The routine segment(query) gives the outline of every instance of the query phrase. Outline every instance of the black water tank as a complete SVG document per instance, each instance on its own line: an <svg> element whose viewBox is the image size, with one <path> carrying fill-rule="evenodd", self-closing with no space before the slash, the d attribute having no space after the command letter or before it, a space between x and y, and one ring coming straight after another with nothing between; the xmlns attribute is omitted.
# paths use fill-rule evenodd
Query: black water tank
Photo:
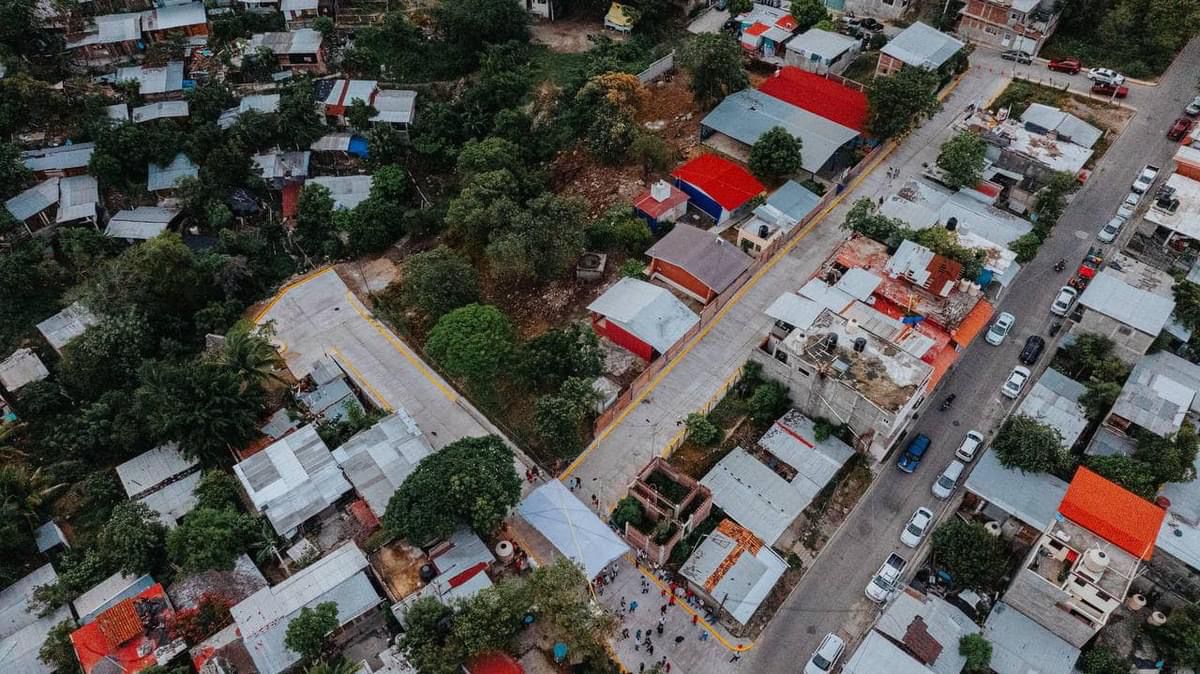
<svg viewBox="0 0 1200 674"><path fill-rule="evenodd" d="M428 583L434 579L437 575L436 571L431 564L425 564L420 567L419 572L419 577L423 583Z"/></svg>
<svg viewBox="0 0 1200 674"><path fill-rule="evenodd" d="M955 231L957 227L957 217L950 217L947 221L945 226L946 230L951 231Z"/></svg>
<svg viewBox="0 0 1200 674"><path fill-rule="evenodd" d="M865 349L867 341L864 337L857 337L854 342L853 350L858 353L862 353Z"/></svg>
<svg viewBox="0 0 1200 674"><path fill-rule="evenodd" d="M838 335L835 333L831 333L827 335L827 340L826 349L832 349L836 347L838 343Z"/></svg>
<svg viewBox="0 0 1200 674"><path fill-rule="evenodd" d="M765 224L759 226L758 233L759 238L766 239L769 233L769 227Z"/></svg>

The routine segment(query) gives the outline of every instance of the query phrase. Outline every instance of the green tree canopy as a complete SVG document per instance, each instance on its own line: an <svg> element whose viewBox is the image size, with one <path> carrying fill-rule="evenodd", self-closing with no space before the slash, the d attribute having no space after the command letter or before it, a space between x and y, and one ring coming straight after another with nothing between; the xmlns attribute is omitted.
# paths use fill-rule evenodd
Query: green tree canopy
<svg viewBox="0 0 1200 674"><path fill-rule="evenodd" d="M493 275L510 282L545 281L559 277L573 265L583 250L586 206L580 199L560 196L547 192L531 200L526 210L515 213L502 230L494 234L486 250Z"/></svg>
<svg viewBox="0 0 1200 674"><path fill-rule="evenodd" d="M981 180L987 146L986 142L978 135L969 131L962 131L943 143L936 161L938 167L944 171L943 180L952 189L972 187Z"/></svg>
<svg viewBox="0 0 1200 674"><path fill-rule="evenodd" d="M596 334L584 324L575 323L565 328L549 330L529 342L520 349L518 356L518 369L522 377L539 389L545 391L558 389L568 377L596 377L602 372L603 354Z"/></svg>
<svg viewBox="0 0 1200 674"><path fill-rule="evenodd" d="M868 127L872 135L882 140L904 134L916 124L919 117L932 114L941 108L935 93L939 82L937 73L918 68L907 66L889 77L876 77L867 93L868 103Z"/></svg>
<svg viewBox="0 0 1200 674"><path fill-rule="evenodd" d="M239 487L237 481L228 473L221 470L209 470L204 472L193 491L193 493L197 500L197 508L214 509L238 509L240 505Z"/></svg>
<svg viewBox="0 0 1200 674"><path fill-rule="evenodd" d="M534 426L545 449L565 458L573 458L582 448L582 423L592 411L599 394L591 387L591 379L573 377L565 380L557 393L544 395L538 398L535 405Z"/></svg>
<svg viewBox="0 0 1200 674"><path fill-rule="evenodd" d="M256 538L258 526L253 518L230 508L219 509L196 508L178 526L171 530L167 538L167 550L171 561L185 573L197 573L210 570L231 570L238 556L248 550L250 542Z"/></svg>
<svg viewBox="0 0 1200 674"><path fill-rule="evenodd" d="M896 236L906 231L907 227L903 221L885 216L877 213L873 202L866 198L859 198L848 211L842 227L861 234L882 243L887 243Z"/></svg>
<svg viewBox="0 0 1200 674"><path fill-rule="evenodd" d="M798 32L804 32L814 27L820 22L828 20L830 15L822 0L794 0L791 4L790 13L796 20L798 24Z"/></svg>
<svg viewBox="0 0 1200 674"><path fill-rule="evenodd" d="M321 255L323 244L332 236L334 203L332 196L326 187L312 183L304 185L297 204L294 233L300 244L311 255Z"/></svg>
<svg viewBox="0 0 1200 674"><path fill-rule="evenodd" d="M1030 472L1047 472L1051 473L1064 469L1068 464L1069 458L1060 433L1054 428L1044 425L1024 414L1011 415L1005 422L991 445L1002 465Z"/></svg>
<svg viewBox="0 0 1200 674"><path fill-rule="evenodd" d="M1177 667L1200 668L1200 607L1192 604L1172 610L1163 626L1147 628L1151 639L1159 649L1165 660Z"/></svg>
<svg viewBox="0 0 1200 674"><path fill-rule="evenodd" d="M455 2L440 3L434 11L434 20L442 39L462 50L464 54L475 56L488 45L505 43L511 40L526 42L529 38L529 16L524 7L506 0L459 0Z"/></svg>
<svg viewBox="0 0 1200 674"><path fill-rule="evenodd" d="M683 50L682 63L691 76L690 86L698 102L704 106L715 104L728 95L745 88L750 84L743 64L741 48L735 40L729 36L721 33L707 33L694 37Z"/></svg>
<svg viewBox="0 0 1200 674"><path fill-rule="evenodd" d="M649 245L652 235L646 222L633 214L628 205L619 205L611 208L600 217L589 223L584 230L587 250L620 250L632 255L641 254Z"/></svg>
<svg viewBox="0 0 1200 674"><path fill-rule="evenodd" d="M1195 429L1190 423L1185 422L1173 436L1165 439L1149 433L1140 434L1134 456L1144 462L1152 469L1155 479L1159 482L1189 482L1196 478L1194 467L1200 442Z"/></svg>
<svg viewBox="0 0 1200 674"><path fill-rule="evenodd" d="M287 648L300 655L303 661L311 663L319 659L327 644L328 635L339 627L338 608L336 602L323 602L314 607L304 607L299 614L289 622L286 629L284 642Z"/></svg>
<svg viewBox="0 0 1200 674"><path fill-rule="evenodd" d="M73 644L70 639L70 634L77 628L73 620L67 619L57 624L51 628L39 650L39 660L50 667L59 674L83 674Z"/></svg>
<svg viewBox="0 0 1200 674"><path fill-rule="evenodd" d="M141 501L131 501L118 504L101 530L96 544L97 550L117 568L124 573L137 576L155 573L162 566L166 529L158 519L158 515Z"/></svg>
<svg viewBox="0 0 1200 674"><path fill-rule="evenodd" d="M417 313L421 321L435 321L454 309L477 302L479 298L477 274L473 266L464 258L445 245L410 256L405 262L401 279L386 290L385 299L401 311Z"/></svg>
<svg viewBox="0 0 1200 674"><path fill-rule="evenodd" d="M1099 475L1144 498L1151 499L1157 491L1159 483L1156 478L1154 469L1146 463L1131 456L1117 455L1109 456L1093 456L1087 458L1087 466Z"/></svg>
<svg viewBox="0 0 1200 674"><path fill-rule="evenodd" d="M959 641L959 654L966 658L963 671L966 674L987 674L991 671L989 667L992 655L992 645L981 634L971 633L961 637Z"/></svg>
<svg viewBox="0 0 1200 674"><path fill-rule="evenodd" d="M1130 662L1109 647L1094 645L1082 654L1076 666L1082 674L1128 674L1130 669Z"/></svg>
<svg viewBox="0 0 1200 674"><path fill-rule="evenodd" d="M793 136L781 126L776 126L762 135L752 146L749 157L749 166L752 172L761 179L771 182L779 182L797 173L802 167L801 151L802 147L801 140Z"/></svg>
<svg viewBox="0 0 1200 674"><path fill-rule="evenodd" d="M470 304L451 311L440 318L432 330L426 344L426 350L430 357L451 376L461 379L478 392L487 393L493 390L495 380L510 362L516 343L515 330L507 317L495 306Z"/></svg>
<svg viewBox="0 0 1200 674"><path fill-rule="evenodd" d="M996 590L1002 586L1002 580L1008 569L1010 558L1006 543L1000 538L991 534L982 524L966 522L957 518L952 518L933 531L932 546L935 564L949 572L957 586L984 591Z"/></svg>
<svg viewBox="0 0 1200 674"><path fill-rule="evenodd" d="M32 174L21 159L20 152L15 146L7 142L0 142L0 199L7 199L15 195L23 189L25 185L33 178Z"/></svg>
<svg viewBox="0 0 1200 674"><path fill-rule="evenodd" d="M355 98L346 109L345 117L348 124L357 131L365 133L372 127L371 119L378 114L378 110L368 103L361 99Z"/></svg>
<svg viewBox="0 0 1200 674"><path fill-rule="evenodd" d="M520 497L521 481L515 470L513 453L497 435L477 438L464 438L423 459L390 499L382 522L391 534L400 536L417 545L422 545L450 535L460 524L465 523L482 535L492 532Z"/></svg>

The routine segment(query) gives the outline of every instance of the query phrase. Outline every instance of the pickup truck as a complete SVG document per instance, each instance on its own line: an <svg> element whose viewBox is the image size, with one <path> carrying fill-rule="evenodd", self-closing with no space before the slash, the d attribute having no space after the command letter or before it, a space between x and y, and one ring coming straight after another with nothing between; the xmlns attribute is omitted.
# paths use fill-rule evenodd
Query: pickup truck
<svg viewBox="0 0 1200 674"><path fill-rule="evenodd" d="M1147 192L1152 185L1160 170L1157 166L1146 164L1132 184L1131 189L1134 193L1143 194Z"/></svg>
<svg viewBox="0 0 1200 674"><path fill-rule="evenodd" d="M885 602L894 590L898 587L901 574L907 563L900 555L892 553L881 566L866 588L865 593L868 598L874 602L879 603Z"/></svg>

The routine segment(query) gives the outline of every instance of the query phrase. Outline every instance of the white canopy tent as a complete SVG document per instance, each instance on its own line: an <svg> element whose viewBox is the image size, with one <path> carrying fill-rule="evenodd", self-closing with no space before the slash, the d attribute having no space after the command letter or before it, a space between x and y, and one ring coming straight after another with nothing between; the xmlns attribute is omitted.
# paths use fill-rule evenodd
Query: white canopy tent
<svg viewBox="0 0 1200 674"><path fill-rule="evenodd" d="M589 579L595 578L603 568L629 551L627 544L593 512L558 480L552 480L530 493L518 506L518 513L554 545L559 552L583 567Z"/></svg>

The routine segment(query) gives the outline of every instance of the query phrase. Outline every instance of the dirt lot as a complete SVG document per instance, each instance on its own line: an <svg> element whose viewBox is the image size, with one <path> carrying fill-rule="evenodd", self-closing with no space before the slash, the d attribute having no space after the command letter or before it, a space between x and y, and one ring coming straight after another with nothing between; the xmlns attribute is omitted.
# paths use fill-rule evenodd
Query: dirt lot
<svg viewBox="0 0 1200 674"><path fill-rule="evenodd" d="M599 163L582 146L558 156L551 169L551 180L554 191L580 196L590 204L592 214L597 215L617 203L628 203L657 176L645 173L642 166L630 163L617 166L610 166ZM699 145L699 122L702 115L693 100L685 75L677 72L647 86L647 95L638 118L643 127L654 131L673 148L680 159L689 158L697 153Z"/></svg>
<svg viewBox="0 0 1200 674"><path fill-rule="evenodd" d="M615 41L623 41L628 38L626 34L604 28L602 21L591 17L561 19L553 22L543 21L535 22L531 28L533 42L546 45L554 51L568 53L581 53L590 50L593 46L588 37L595 35L606 35Z"/></svg>

